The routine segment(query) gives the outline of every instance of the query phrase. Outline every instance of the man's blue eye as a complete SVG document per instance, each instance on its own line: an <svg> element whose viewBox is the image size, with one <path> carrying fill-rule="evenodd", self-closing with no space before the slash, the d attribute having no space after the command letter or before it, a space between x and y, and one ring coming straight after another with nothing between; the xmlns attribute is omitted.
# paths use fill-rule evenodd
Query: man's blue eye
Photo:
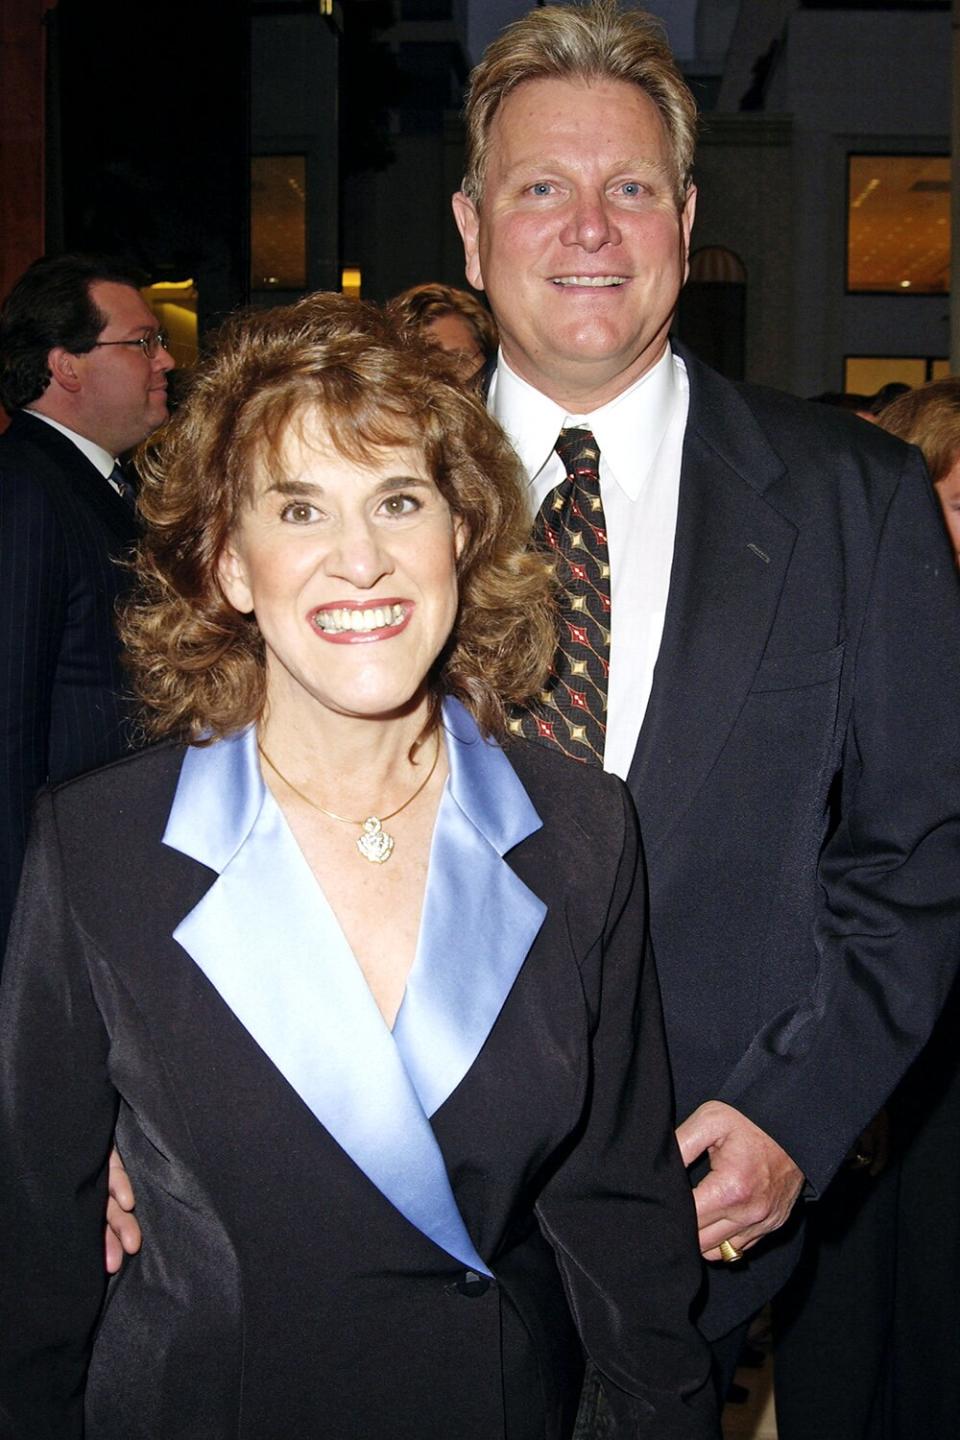
<svg viewBox="0 0 960 1440"><path fill-rule="evenodd" d="M625 182L622 188L625 194L632 196L639 195L641 190L641 188L638 182Z"/></svg>
<svg viewBox="0 0 960 1440"><path fill-rule="evenodd" d="M551 187L548 182L537 182L532 187L532 192L536 195L544 195L550 193Z"/></svg>

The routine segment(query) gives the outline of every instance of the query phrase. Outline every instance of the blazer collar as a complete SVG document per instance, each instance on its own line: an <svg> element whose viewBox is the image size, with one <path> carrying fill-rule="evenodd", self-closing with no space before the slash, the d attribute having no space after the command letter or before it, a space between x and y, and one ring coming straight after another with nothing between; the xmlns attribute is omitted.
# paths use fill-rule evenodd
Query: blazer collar
<svg viewBox="0 0 960 1440"><path fill-rule="evenodd" d="M455 700L444 705L450 775L435 827L418 949L393 1033L385 1024L332 912L259 772L254 731L186 753L163 842L217 872L219 878L174 931L174 937L204 972L236 1016L325 1128L393 1205L435 1243L473 1269L490 1274L465 1229L428 1119L464 1078L491 1030L542 923L546 909L501 858L541 823L503 752L482 740L472 720Z"/></svg>
<svg viewBox="0 0 960 1440"><path fill-rule="evenodd" d="M418 949L394 1029L394 1037L427 1115L433 1114L462 1080L491 1030L544 919L546 908L501 858L542 825L539 816L501 749L481 739L473 720L458 702L449 699L443 707L450 775L434 832Z"/></svg>
<svg viewBox="0 0 960 1440"><path fill-rule="evenodd" d="M683 452L676 539L664 631L650 699L628 780L638 806L647 849L652 852L684 814L716 760L745 701L770 634L797 533L782 486L785 467L737 389L677 346L690 377L690 407Z"/></svg>
<svg viewBox="0 0 960 1440"><path fill-rule="evenodd" d="M268 792L261 775L254 726L224 740L187 749L163 841L220 874L248 837L262 811ZM542 826L540 817L502 750L494 743L483 740L473 719L460 702L449 696L442 704L442 724L447 741L449 772L447 791L455 806L500 858Z"/></svg>

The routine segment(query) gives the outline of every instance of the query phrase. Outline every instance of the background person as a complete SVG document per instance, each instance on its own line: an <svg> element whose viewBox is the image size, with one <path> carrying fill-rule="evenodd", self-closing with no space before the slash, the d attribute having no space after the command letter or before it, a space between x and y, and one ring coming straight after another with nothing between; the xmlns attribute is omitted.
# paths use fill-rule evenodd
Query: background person
<svg viewBox="0 0 960 1440"><path fill-rule="evenodd" d="M489 311L475 296L464 290L438 283L428 283L411 287L392 299L389 310L400 323L421 333L451 357L457 376L463 384L482 385L496 357L498 342L496 326Z"/></svg>
<svg viewBox="0 0 960 1440"><path fill-rule="evenodd" d="M960 1378L956 1363L960 1326L960 1145L960 1069L957 1046L960 994L955 986L924 1050L812 1214L801 1263L774 1305L776 1409L779 1440L901 1440L952 1433L960 1415ZM905 387L876 417L879 426L922 450L954 550L960 550L960 379L950 378L911 390ZM945 554L939 542L931 550L932 564Z"/></svg>
<svg viewBox="0 0 960 1440"><path fill-rule="evenodd" d="M960 379L952 377L930 383L900 395L880 412L876 420L882 428L919 448L923 454L941 509L953 550L960 562Z"/></svg>
<svg viewBox="0 0 960 1440"><path fill-rule="evenodd" d="M147 590L124 628L155 735L176 740L47 794L42 800L2 988L0 1043L0 1411L14 1440L168 1440L173 1434L374 1437L390 1440L559 1440L572 1432L585 1346L605 1376L625 1433L665 1440L709 1440L717 1434L705 1351L688 1316L699 1275L692 1204L671 1129L671 1094L655 977L636 949L645 910L632 808L621 784L522 743L499 749L505 709L543 679L554 642L552 583L541 559L530 552L514 456L479 404L439 374L429 352L357 302L326 296L233 324L147 465L143 505L149 524L139 570ZM145 1243L105 1295L98 1243L113 1126L135 1185ZM117 903L109 871L119 855L133 901Z"/></svg>
<svg viewBox="0 0 960 1440"><path fill-rule="evenodd" d="M119 756L129 747L128 712L116 630L116 604L130 584L124 565L138 533L133 490L117 461L167 419L167 376L174 363L133 276L113 261L64 254L36 261L21 277L0 309L0 401L12 418L0 441L0 730L0 954L4 943L17 889L34 795L44 783L64 780Z"/></svg>
<svg viewBox="0 0 960 1440"><path fill-rule="evenodd" d="M960 1216L957 1201L960 1190L960 1071L957 1042L960 1019L960 989L956 983L927 1046L897 1090L889 1106L896 1189L896 1230L886 1258L894 1260L892 1313L886 1377L889 1402L884 1440L910 1440L917 1435L947 1435L955 1426L960 1410L960 1375L956 1362L960 1330ZM899 396L878 415L878 425L922 450L955 557L960 564L960 379L954 377L931 383Z"/></svg>

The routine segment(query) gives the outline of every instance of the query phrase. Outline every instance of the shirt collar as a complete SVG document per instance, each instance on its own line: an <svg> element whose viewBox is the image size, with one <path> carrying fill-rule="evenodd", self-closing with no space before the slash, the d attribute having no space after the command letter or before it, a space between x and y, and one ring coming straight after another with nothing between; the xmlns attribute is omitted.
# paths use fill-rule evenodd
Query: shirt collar
<svg viewBox="0 0 960 1440"><path fill-rule="evenodd" d="M681 363L668 347L658 362L622 393L589 415L573 415L513 372L500 352L489 392L488 407L509 436L531 483L550 459L560 429L567 425L584 425L593 431L601 452L605 475L611 477L631 499L636 499L643 487L675 409L681 398L675 370Z"/></svg>
<svg viewBox="0 0 960 1440"><path fill-rule="evenodd" d="M103 447L87 437L83 436L56 420L45 414L27 407L30 414L58 431L75 444L104 478L110 478L117 461Z"/></svg>

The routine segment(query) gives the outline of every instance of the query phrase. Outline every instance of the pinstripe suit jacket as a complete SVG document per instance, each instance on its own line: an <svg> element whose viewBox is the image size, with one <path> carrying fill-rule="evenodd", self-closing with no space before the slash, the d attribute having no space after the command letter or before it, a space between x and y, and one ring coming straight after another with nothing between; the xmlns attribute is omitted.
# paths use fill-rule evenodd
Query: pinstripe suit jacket
<svg viewBox="0 0 960 1440"><path fill-rule="evenodd" d="M133 515L80 450L66 437L29 413L18 411L0 442L0 721L3 743L0 752L0 954L16 893L33 799L42 784L64 780L118 757L128 746L122 673L115 624L116 601L127 588L127 573L116 563L127 555L138 531Z"/></svg>

